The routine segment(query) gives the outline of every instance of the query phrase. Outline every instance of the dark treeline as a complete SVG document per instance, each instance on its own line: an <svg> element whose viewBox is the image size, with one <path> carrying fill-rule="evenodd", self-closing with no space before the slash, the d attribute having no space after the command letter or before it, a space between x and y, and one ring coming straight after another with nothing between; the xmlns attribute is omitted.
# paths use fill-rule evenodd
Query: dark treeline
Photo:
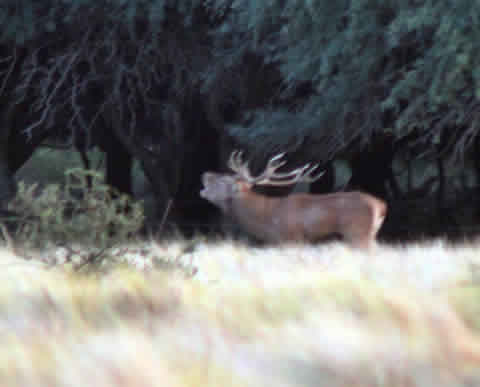
<svg viewBox="0 0 480 387"><path fill-rule="evenodd" d="M160 220L168 210L170 221L192 226L213 222L219 213L198 195L204 170L226 170L226 159L234 148L244 149L255 173L263 167L268 157L286 151L292 168L309 161L318 162L329 172L310 188L313 192L330 192L338 188L363 190L388 200L390 211L382 235L389 237L416 237L420 234L459 235L476 230L480 206L476 198L479 175L480 75L480 8L470 0L441 1L425 0L324 0L312 1L206 0L72 0L58 1L4 0L0 6L0 199L4 202L14 193L13 174L26 162L38 145L51 136L69 139L75 147L84 150L96 145L107 153L107 181L122 191L131 192L131 161L139 160L157 200L157 215ZM339 163L349 164L349 178L340 175Z"/></svg>

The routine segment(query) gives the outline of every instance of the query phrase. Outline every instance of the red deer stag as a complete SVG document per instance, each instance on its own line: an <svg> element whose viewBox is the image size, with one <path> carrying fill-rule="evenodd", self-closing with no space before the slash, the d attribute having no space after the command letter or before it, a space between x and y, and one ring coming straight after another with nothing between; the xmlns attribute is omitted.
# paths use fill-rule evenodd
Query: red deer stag
<svg viewBox="0 0 480 387"><path fill-rule="evenodd" d="M319 178L324 172L311 176L318 165L312 167L308 164L289 172L276 172L287 161L281 161L284 154L280 154L270 159L264 171L258 176L251 176L247 163L242 162L242 152L236 151L231 154L228 164L234 175L209 172L205 172L202 177L204 188L199 195L217 206L228 216L238 223L249 233L264 241L271 242L293 241L316 242L330 235L339 234L347 242L356 247L369 248L375 245L376 235L386 215L387 207L384 201L363 192L342 192L327 194L294 193L284 197L269 197L252 191L253 185L269 185L276 186L293 184L302 181L310 182Z"/></svg>

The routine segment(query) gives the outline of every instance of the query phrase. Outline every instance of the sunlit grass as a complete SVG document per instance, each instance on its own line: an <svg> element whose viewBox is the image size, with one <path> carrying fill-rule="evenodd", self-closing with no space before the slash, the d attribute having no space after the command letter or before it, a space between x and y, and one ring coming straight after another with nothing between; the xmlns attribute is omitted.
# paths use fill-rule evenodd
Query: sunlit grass
<svg viewBox="0 0 480 387"><path fill-rule="evenodd" d="M210 241L199 238L192 241L177 239L158 243L153 241L116 247L105 259L105 271L74 270L68 256L56 249L29 252L27 260L5 249L0 254L0 384L16 386L118 386L263 386L271 384L286 386L349 386L441 386L480 382L479 298L480 290L476 271L480 258L480 247L474 244L453 246L441 241L400 247L382 246L370 253L354 250L340 243L315 246L288 245L275 247L253 247L229 240Z"/></svg>

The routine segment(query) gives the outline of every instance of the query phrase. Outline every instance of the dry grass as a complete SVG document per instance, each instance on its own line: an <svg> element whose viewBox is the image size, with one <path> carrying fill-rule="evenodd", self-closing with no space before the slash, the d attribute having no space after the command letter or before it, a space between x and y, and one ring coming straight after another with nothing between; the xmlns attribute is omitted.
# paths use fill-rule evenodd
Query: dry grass
<svg viewBox="0 0 480 387"><path fill-rule="evenodd" d="M178 240L156 244L152 242L118 247L110 252L102 270L87 275L74 269L82 255L74 256L60 249L30 252L28 261L6 250L0 251L0 386L255 386L441 386L480 385L480 303L476 269L480 263L480 247L474 244L450 246L441 241L402 247L381 246L372 253L357 252L341 244L255 248L230 241L205 242L199 239L193 242Z"/></svg>

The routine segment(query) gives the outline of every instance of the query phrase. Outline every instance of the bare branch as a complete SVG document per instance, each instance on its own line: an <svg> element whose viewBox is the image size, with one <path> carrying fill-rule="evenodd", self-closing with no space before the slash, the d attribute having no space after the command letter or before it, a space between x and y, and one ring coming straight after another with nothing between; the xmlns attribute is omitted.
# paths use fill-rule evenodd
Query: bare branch
<svg viewBox="0 0 480 387"><path fill-rule="evenodd" d="M9 57L4 60L7 61L11 59L11 63L4 78L3 79L2 85L0 87L0 97L4 94L6 86L15 66L17 63L17 50L15 47L13 51L14 52L13 57Z"/></svg>

